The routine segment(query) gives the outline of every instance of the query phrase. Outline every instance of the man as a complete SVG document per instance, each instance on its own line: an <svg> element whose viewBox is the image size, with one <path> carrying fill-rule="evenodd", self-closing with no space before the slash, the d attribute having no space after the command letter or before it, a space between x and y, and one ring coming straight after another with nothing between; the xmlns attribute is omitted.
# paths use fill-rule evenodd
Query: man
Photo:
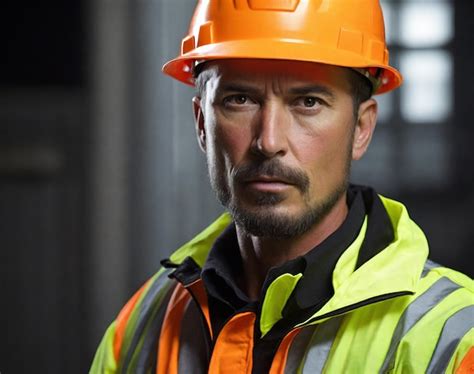
<svg viewBox="0 0 474 374"><path fill-rule="evenodd" d="M427 240L400 203L377 195L372 189L348 184L351 161L360 159L368 147L376 124L377 102L370 96L393 90L401 84L401 75L388 64L381 11L377 0L289 0L212 0L199 2L180 56L164 65L164 73L198 88L193 102L199 145L206 154L211 185L228 212L162 263L164 267L136 293L109 328L96 355L91 372L224 373L374 373L379 372L410 373L470 372L474 363L473 284L468 277L427 260Z"/></svg>

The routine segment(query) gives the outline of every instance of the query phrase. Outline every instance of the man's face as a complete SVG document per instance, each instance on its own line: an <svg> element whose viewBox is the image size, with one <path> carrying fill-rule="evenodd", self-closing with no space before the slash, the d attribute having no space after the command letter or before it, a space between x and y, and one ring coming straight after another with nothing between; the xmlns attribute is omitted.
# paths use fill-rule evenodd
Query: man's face
<svg viewBox="0 0 474 374"><path fill-rule="evenodd" d="M209 63L203 73L207 78L202 98L195 98L195 110L198 133L202 147L206 153L211 184L222 204L229 209L238 225L251 234L258 236L293 237L302 234L318 223L345 194L353 151L354 130L356 123L347 69L332 66L299 62L248 60L222 60Z"/></svg>

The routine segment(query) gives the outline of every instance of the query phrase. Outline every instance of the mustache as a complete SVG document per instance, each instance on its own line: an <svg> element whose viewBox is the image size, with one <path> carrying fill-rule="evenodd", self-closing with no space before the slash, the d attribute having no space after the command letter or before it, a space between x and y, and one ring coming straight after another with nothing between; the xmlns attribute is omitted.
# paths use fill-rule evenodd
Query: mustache
<svg viewBox="0 0 474 374"><path fill-rule="evenodd" d="M270 177L280 179L297 187L303 193L307 192L309 188L309 178L304 171L285 166L282 162L277 159L270 159L272 160L258 161L253 161L240 167L235 170L234 175L235 180L239 183L244 183L249 180L257 178L262 175Z"/></svg>

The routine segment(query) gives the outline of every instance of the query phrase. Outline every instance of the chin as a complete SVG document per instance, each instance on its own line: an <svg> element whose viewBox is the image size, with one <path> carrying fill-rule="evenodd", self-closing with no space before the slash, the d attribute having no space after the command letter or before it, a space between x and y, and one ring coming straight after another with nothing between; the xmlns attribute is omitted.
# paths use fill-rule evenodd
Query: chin
<svg viewBox="0 0 474 374"><path fill-rule="evenodd" d="M318 218L311 209L298 214L291 214L288 209L282 206L267 205L248 208L233 207L229 208L231 214L234 220L239 227L249 234L260 237L277 237L288 238L300 236L308 230L318 221Z"/></svg>
<svg viewBox="0 0 474 374"><path fill-rule="evenodd" d="M258 199L233 201L227 207L237 225L251 235L262 237L272 237L291 238L300 236L321 222L333 209L343 194L345 190L342 188L325 199L311 202L304 200L293 201L280 194L259 194Z"/></svg>

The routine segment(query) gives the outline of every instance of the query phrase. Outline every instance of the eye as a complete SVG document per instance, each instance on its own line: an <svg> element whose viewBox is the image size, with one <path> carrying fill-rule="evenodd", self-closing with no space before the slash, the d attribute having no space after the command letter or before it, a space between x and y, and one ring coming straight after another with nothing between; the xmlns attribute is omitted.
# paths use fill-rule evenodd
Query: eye
<svg viewBox="0 0 474 374"><path fill-rule="evenodd" d="M302 105L307 108L311 108L322 102L317 98L315 97L303 97L297 100L300 102L297 104Z"/></svg>
<svg viewBox="0 0 474 374"><path fill-rule="evenodd" d="M225 98L224 101L225 104L238 105L243 105L249 102L249 97L243 94L235 94L237 95L232 95L228 97Z"/></svg>
<svg viewBox="0 0 474 374"><path fill-rule="evenodd" d="M240 104L241 105L246 103L248 99L247 96L243 95L238 95L234 96L234 101L236 104Z"/></svg>
<svg viewBox="0 0 474 374"><path fill-rule="evenodd" d="M302 97L297 97L293 103L294 108L299 111L306 114L314 114L318 112L322 107L325 103L323 100L318 97L314 96L300 96Z"/></svg>
<svg viewBox="0 0 474 374"><path fill-rule="evenodd" d="M223 108L233 111L245 111L254 109L258 103L249 96L245 94L234 94L226 97L222 100Z"/></svg>

